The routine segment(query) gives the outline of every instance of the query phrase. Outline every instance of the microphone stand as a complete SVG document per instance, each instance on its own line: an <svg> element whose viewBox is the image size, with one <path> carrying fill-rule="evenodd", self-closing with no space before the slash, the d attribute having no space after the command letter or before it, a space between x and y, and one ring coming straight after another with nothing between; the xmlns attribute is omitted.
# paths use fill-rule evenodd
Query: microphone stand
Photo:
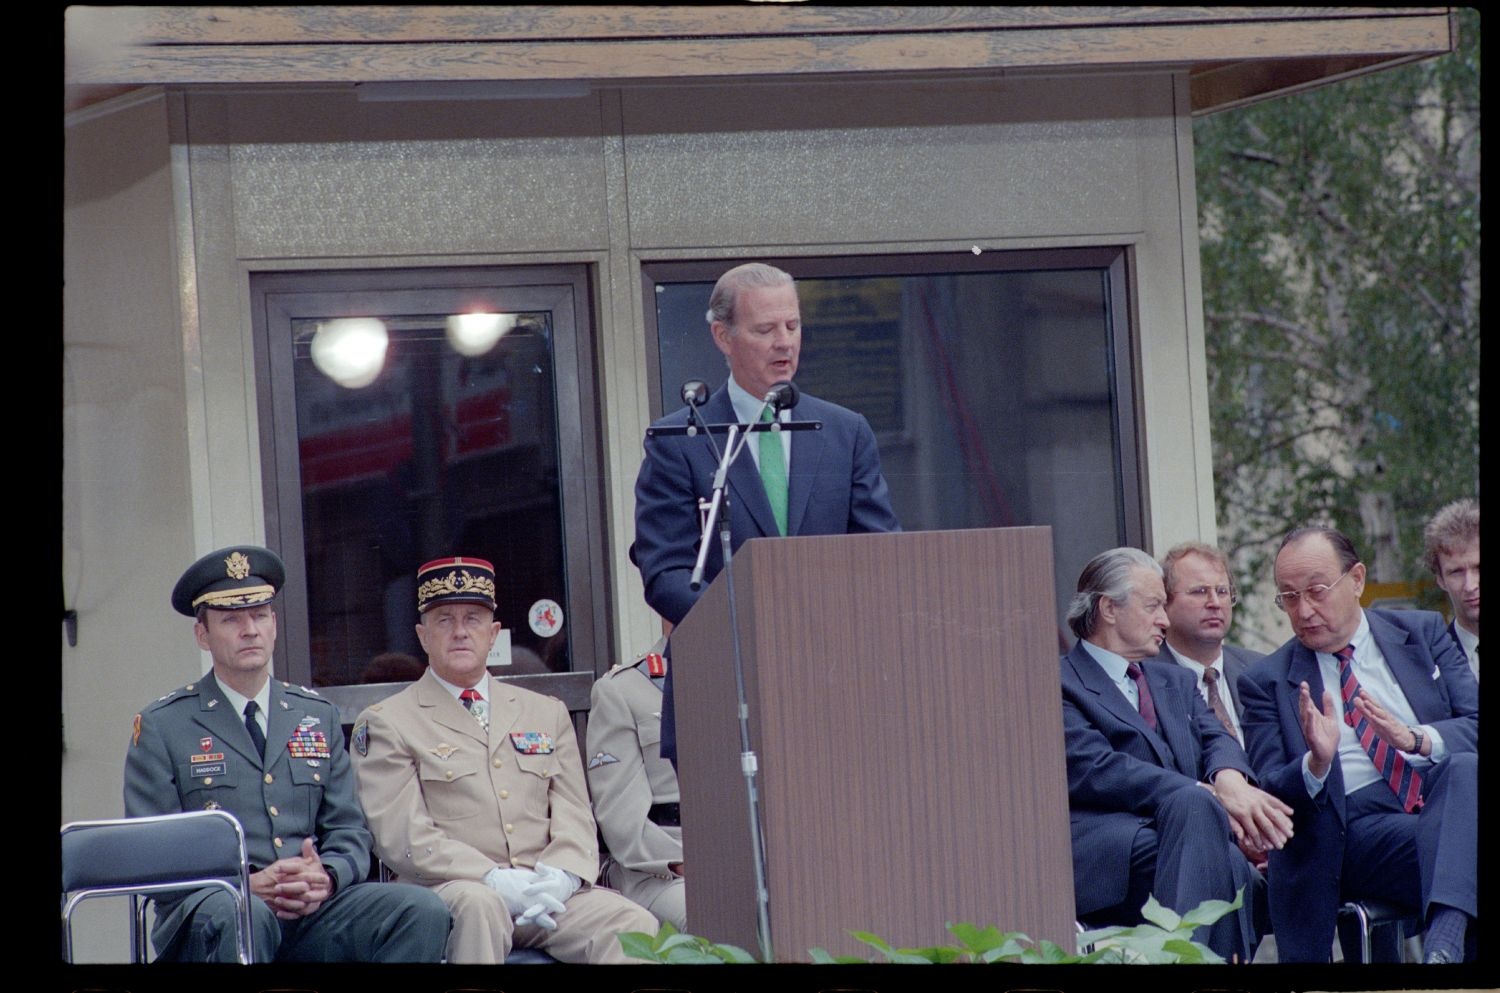
<svg viewBox="0 0 1500 993"><path fill-rule="evenodd" d="M695 402L689 401L690 418L697 418L720 460L713 479L712 496L700 536L699 551L690 582L691 590L700 590L711 534L718 532L728 600L740 746L740 766L745 782L751 838L757 909L757 937L763 962L772 962L772 949L765 847L757 784L758 759L750 744L749 709L745 688L742 651L732 564L732 529L728 514L723 511L728 503L726 487L728 471L754 431L793 429L820 429L819 422L796 422L795 426L778 422L760 423L766 409L773 406L774 396L767 396L754 424L713 426L703 423ZM714 427L728 427L726 445L720 454L712 438ZM695 434L698 428L692 425L683 429L664 429L673 433Z"/></svg>

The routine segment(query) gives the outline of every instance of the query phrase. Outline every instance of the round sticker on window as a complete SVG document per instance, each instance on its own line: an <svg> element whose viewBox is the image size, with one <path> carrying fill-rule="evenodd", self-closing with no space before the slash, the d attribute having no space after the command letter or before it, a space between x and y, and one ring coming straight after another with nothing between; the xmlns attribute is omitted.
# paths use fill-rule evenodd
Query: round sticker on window
<svg viewBox="0 0 1500 993"><path fill-rule="evenodd" d="M531 606L528 616L530 628L539 637L549 637L557 633L563 625L563 611L558 603L549 599L540 599Z"/></svg>

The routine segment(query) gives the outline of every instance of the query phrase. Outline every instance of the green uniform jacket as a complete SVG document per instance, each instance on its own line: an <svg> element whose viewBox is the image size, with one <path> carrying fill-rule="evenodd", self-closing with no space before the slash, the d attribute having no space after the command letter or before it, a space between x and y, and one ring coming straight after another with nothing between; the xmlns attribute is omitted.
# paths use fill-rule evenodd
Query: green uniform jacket
<svg viewBox="0 0 1500 993"><path fill-rule="evenodd" d="M268 710L265 761L257 755L241 715L235 712L211 674L159 699L139 714L125 765L124 798L127 817L221 808L236 816L243 827L252 872L300 852L303 837L311 837L338 892L367 878L372 840L357 798L337 708L312 690L273 680ZM184 920L209 890L158 901L158 921L152 936L158 948L164 948Z"/></svg>

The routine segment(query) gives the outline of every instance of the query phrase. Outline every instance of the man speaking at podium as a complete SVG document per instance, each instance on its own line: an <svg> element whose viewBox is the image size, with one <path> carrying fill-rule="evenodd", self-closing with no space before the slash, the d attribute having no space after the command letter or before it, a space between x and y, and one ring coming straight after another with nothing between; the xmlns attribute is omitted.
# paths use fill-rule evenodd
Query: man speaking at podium
<svg viewBox="0 0 1500 993"><path fill-rule="evenodd" d="M749 538L897 531L901 528L891 508L872 428L863 415L804 394L793 408L779 411L780 421L821 421L822 430L755 432L746 446L750 459L739 458L726 475L732 552ZM641 571L647 603L671 624L678 624L724 565L717 538L712 537L700 590L690 588L700 530L699 499L709 500L718 460L706 437L663 434L648 437L636 485L636 534L630 556ZM795 282L787 272L759 262L735 266L720 277L711 294L707 317L716 346L727 357L729 381L706 400L698 410L708 424L758 421L774 384L792 381L797 371L801 340L800 312ZM675 758L675 741L669 741L672 689L669 674L664 703L663 753ZM691 411L686 407L656 422L655 429L687 426ZM726 435L714 436L721 447Z"/></svg>

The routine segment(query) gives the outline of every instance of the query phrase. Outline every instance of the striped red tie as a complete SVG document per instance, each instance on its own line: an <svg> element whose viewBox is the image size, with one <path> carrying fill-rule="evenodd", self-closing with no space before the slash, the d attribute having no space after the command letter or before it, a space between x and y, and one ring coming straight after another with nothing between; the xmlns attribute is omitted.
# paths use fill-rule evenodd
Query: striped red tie
<svg viewBox="0 0 1500 993"><path fill-rule="evenodd" d="M1345 723L1353 729L1361 745L1369 755L1376 768L1393 790L1407 813L1417 812L1423 804L1421 794L1422 778L1397 749L1378 736L1363 714L1354 708L1354 700L1362 689L1352 670L1353 646L1349 645L1335 653L1338 660Z"/></svg>

